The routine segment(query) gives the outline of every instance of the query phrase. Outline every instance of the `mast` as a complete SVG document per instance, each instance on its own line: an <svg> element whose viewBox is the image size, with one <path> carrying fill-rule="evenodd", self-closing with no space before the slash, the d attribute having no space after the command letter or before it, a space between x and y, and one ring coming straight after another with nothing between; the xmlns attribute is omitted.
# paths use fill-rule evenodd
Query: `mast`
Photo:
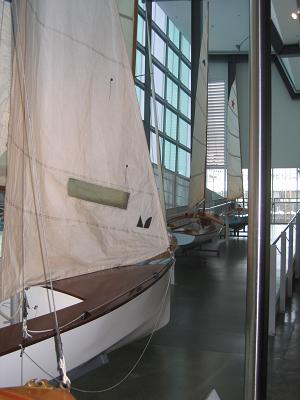
<svg viewBox="0 0 300 400"><path fill-rule="evenodd" d="M150 38L151 30L150 25L147 8L147 3L145 9L146 18L147 36L148 54L150 74L151 87L153 108L154 116L155 134L156 140L157 160L158 172L158 189L160 201L163 212L165 223L166 221L166 211L164 193L163 173L162 164L159 133L158 126L157 107L156 98L154 77L153 64L151 49L151 42Z"/></svg>

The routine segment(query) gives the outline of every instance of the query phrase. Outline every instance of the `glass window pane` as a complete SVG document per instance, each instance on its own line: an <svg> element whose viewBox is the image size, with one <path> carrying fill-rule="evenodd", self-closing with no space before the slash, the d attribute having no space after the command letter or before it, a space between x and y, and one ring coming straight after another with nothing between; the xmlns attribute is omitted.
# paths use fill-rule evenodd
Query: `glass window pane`
<svg viewBox="0 0 300 400"><path fill-rule="evenodd" d="M180 89L180 99L179 108L182 113L189 118L191 118L191 99L189 95L187 93Z"/></svg>
<svg viewBox="0 0 300 400"><path fill-rule="evenodd" d="M181 82L189 89L191 89L191 71L189 67L183 62L181 60L181 65L180 76Z"/></svg>
<svg viewBox="0 0 300 400"><path fill-rule="evenodd" d="M153 163L157 164L157 150L156 139L156 135L155 133L151 131L150 136L150 158L152 162ZM163 144L163 140L161 136L160 139L160 151L162 155Z"/></svg>
<svg viewBox="0 0 300 400"><path fill-rule="evenodd" d="M179 62L179 58L176 54L172 49L168 47L168 59L167 66L169 70L174 76L178 78Z"/></svg>
<svg viewBox="0 0 300 400"><path fill-rule="evenodd" d="M152 32L152 41L151 45L152 49L152 53L156 59L162 63L163 64L165 64L165 60L166 46L165 42L160 38L160 36L153 31Z"/></svg>
<svg viewBox="0 0 300 400"><path fill-rule="evenodd" d="M179 31L172 21L169 18L169 24L168 35L171 41L175 44L178 49L179 47Z"/></svg>
<svg viewBox="0 0 300 400"><path fill-rule="evenodd" d="M138 0L138 4L144 11L145 9L145 2L144 4L143 0Z"/></svg>
<svg viewBox="0 0 300 400"><path fill-rule="evenodd" d="M178 147L178 153L177 172L180 174L187 177L190 177L190 153Z"/></svg>
<svg viewBox="0 0 300 400"><path fill-rule="evenodd" d="M137 40L141 45L145 46L145 21L139 14L138 16L137 33Z"/></svg>
<svg viewBox="0 0 300 400"><path fill-rule="evenodd" d="M137 50L136 54L136 58L135 75L136 77L139 81L144 82L145 80L145 56L138 50Z"/></svg>
<svg viewBox="0 0 300 400"><path fill-rule="evenodd" d="M155 91L159 96L164 97L164 90L165 78L164 74L159 68L154 65L153 64L154 75L154 79Z"/></svg>
<svg viewBox="0 0 300 400"><path fill-rule="evenodd" d="M175 174L169 171L165 170L163 176L164 184L164 188L165 202L166 208L170 208L174 207L174 202L175 182Z"/></svg>
<svg viewBox="0 0 300 400"><path fill-rule="evenodd" d="M167 78L167 97L166 95L167 100L173 107L177 108L178 98L178 87L171 79Z"/></svg>
<svg viewBox="0 0 300 400"><path fill-rule="evenodd" d="M172 171L175 171L176 157L176 146L168 141L166 140L165 139L164 150L164 164L166 168Z"/></svg>
<svg viewBox="0 0 300 400"><path fill-rule="evenodd" d="M179 142L189 148L191 148L191 125L187 123L187 122L180 118L179 117L179 121L178 138Z"/></svg>
<svg viewBox="0 0 300 400"><path fill-rule="evenodd" d="M163 131L164 113L164 107L160 102L156 101L156 105L158 124L158 129L161 131ZM154 128L155 126L155 124L154 111L152 97L151 98L151 124Z"/></svg>
<svg viewBox="0 0 300 400"><path fill-rule="evenodd" d="M167 20L166 15L164 12L157 3L152 3L152 17L153 21L157 24L162 31L166 33L166 24Z"/></svg>
<svg viewBox="0 0 300 400"><path fill-rule="evenodd" d="M182 177L177 176L176 183L176 206L183 206L188 204L189 185L189 181L186 179Z"/></svg>
<svg viewBox="0 0 300 400"><path fill-rule="evenodd" d="M167 108L166 109L166 116L165 133L169 136L175 140L176 140L177 132L177 115L175 114Z"/></svg>
<svg viewBox="0 0 300 400"><path fill-rule="evenodd" d="M141 115L142 119L144 120L144 90L143 90L137 86L136 85L136 90L137 98L139 103Z"/></svg>
<svg viewBox="0 0 300 400"><path fill-rule="evenodd" d="M181 36L181 50L184 56L190 61L191 61L191 46L188 40L182 35Z"/></svg>

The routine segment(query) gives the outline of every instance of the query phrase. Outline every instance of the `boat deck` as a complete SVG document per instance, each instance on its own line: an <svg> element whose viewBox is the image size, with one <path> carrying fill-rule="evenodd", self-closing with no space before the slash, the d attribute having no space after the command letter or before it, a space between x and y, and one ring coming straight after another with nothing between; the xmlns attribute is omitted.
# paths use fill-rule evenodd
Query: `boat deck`
<svg viewBox="0 0 300 400"><path fill-rule="evenodd" d="M54 289L83 300L83 301L57 311L58 322L62 333L76 327L82 325L108 313L126 303L140 294L151 286L167 272L173 263L171 259L163 263L157 263L141 265L137 265L110 269L53 282ZM26 346L36 343L53 336L55 326L53 313L28 320L28 331L43 331L43 332L35 334L24 343L22 337L21 323L5 327L0 329L0 356L20 348L20 343L26 344Z"/></svg>

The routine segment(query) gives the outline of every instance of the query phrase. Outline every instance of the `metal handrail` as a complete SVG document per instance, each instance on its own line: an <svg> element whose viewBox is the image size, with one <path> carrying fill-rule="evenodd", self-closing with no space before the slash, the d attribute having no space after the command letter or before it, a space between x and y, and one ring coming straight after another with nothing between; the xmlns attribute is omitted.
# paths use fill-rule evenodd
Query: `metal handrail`
<svg viewBox="0 0 300 400"><path fill-rule="evenodd" d="M300 210L298 210L296 214L289 222L279 235L273 242L270 247L270 269L269 314L269 335L275 335L276 327L277 304L279 304L279 313L285 313L286 297L292 297L293 280L294 276L297 280L300 276ZM277 273L279 265L277 265L277 256L276 258L277 249L280 255L280 272L279 287L277 291ZM279 239L281 242L280 252L277 246ZM296 234L294 237L294 226L296 226ZM289 232L287 238L287 230Z"/></svg>
<svg viewBox="0 0 300 400"><path fill-rule="evenodd" d="M272 244L273 245L274 245L280 240L281 234L282 232L286 232L288 229L290 225L291 224L292 224L294 220L295 220L297 215L300 211L299 209L295 216L291 219L287 225L284 230L282 230L280 234L275 240Z"/></svg>

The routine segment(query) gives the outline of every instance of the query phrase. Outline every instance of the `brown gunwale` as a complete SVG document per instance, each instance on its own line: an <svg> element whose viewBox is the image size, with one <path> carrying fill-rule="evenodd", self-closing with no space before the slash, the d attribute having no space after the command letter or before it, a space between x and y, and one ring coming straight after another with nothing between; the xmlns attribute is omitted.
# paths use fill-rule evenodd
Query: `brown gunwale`
<svg viewBox="0 0 300 400"><path fill-rule="evenodd" d="M57 311L58 322L61 333L65 332L92 321L108 313L125 304L145 291L166 274L175 261L171 258L166 264L155 264L135 265L104 270L61 280L53 282L53 286L55 290L65 293L83 300L82 302L62 309ZM20 323L1 328L0 331L0 356L1 356L20 349L20 345L26 347L55 336L54 326L55 327L53 312L45 315L29 320L27 324L28 330L33 331L50 330L49 332L45 332L34 334L32 338L28 338L25 342L22 336L22 324Z"/></svg>

